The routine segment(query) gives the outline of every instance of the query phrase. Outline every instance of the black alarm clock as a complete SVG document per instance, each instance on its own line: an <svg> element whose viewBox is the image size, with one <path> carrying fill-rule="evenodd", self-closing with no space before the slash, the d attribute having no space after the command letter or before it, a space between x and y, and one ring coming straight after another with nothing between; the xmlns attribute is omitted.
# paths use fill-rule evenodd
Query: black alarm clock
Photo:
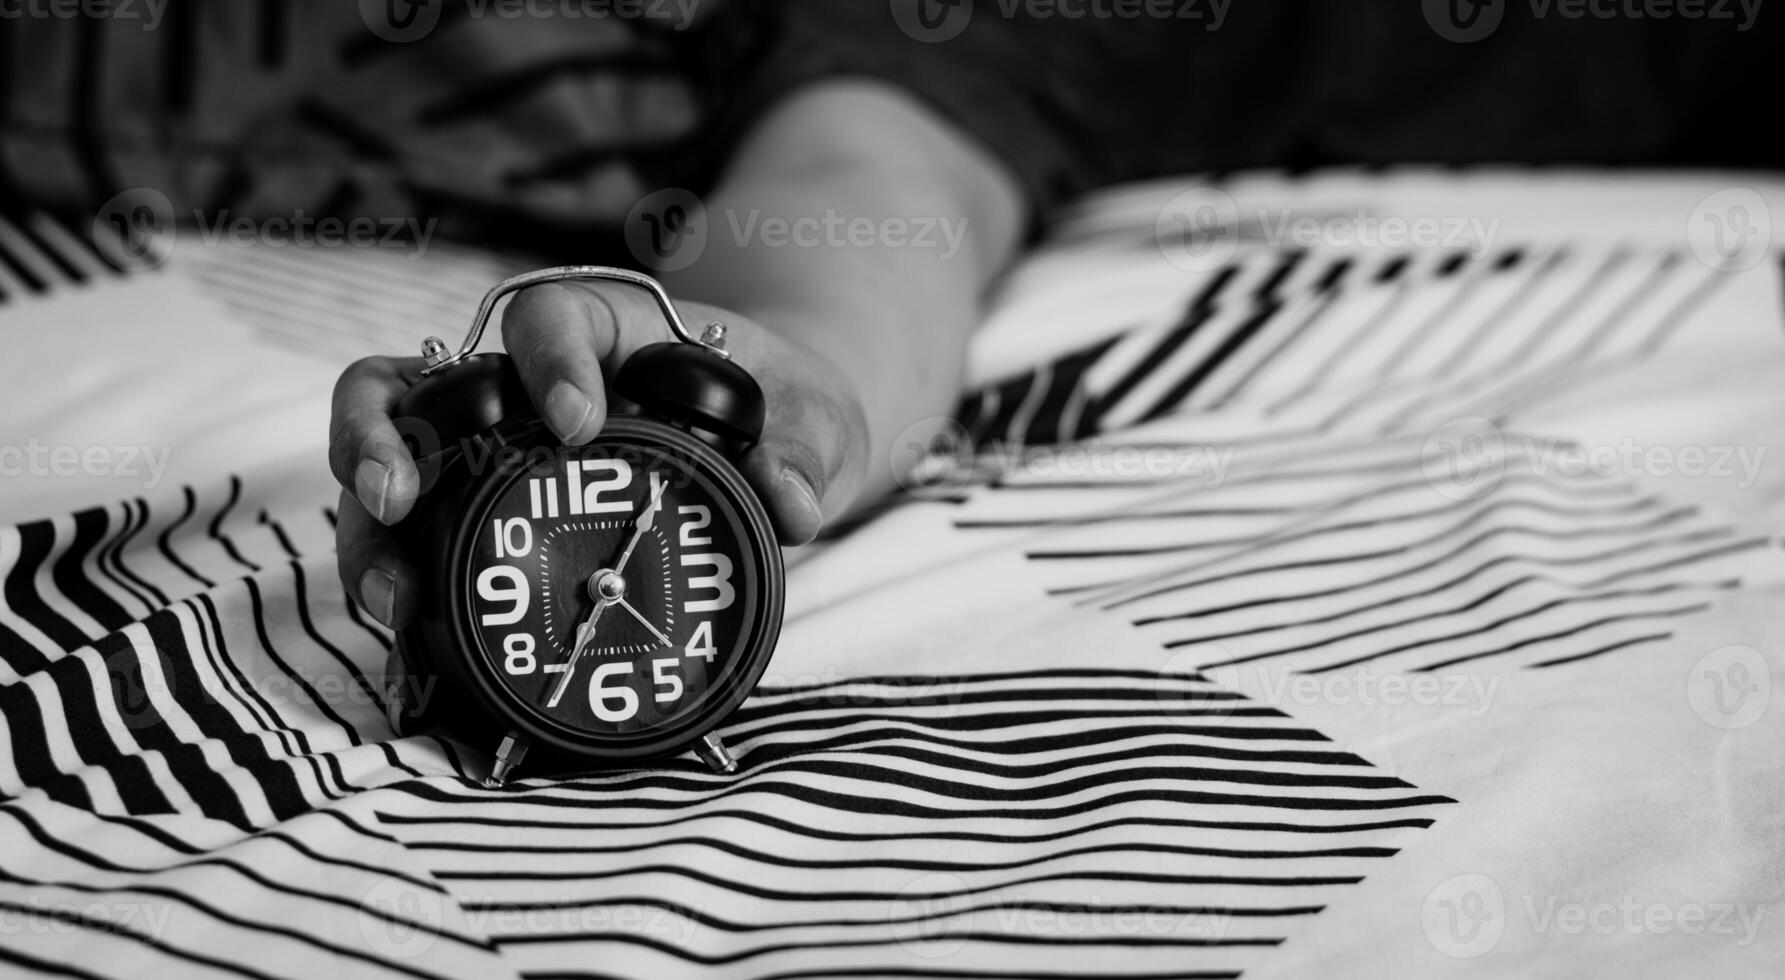
<svg viewBox="0 0 1785 980"><path fill-rule="evenodd" d="M601 266L542 270L506 280L485 296L462 347L454 354L436 337L423 343L424 376L400 401L395 414L421 470L423 493L397 530L422 576L419 615L396 639L410 688L401 728L440 725L462 738L496 746L488 786L501 785L529 754L528 769L559 771L635 764L692 750L717 772L733 772L737 764L713 732L755 687L774 649L783 616L783 561L766 511L734 464L760 437L766 411L760 386L724 350L724 325L713 322L698 339L688 331L661 285L647 276ZM508 355L474 353L499 299L530 286L562 280L605 280L649 290L677 340L643 347L611 379L610 390L634 408L615 408L598 437L585 446L564 446L538 416Z"/></svg>

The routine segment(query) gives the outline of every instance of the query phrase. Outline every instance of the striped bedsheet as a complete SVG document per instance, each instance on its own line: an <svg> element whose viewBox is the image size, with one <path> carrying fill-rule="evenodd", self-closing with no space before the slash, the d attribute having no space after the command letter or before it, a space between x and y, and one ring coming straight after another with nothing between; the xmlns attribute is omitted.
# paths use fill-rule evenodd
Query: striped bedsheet
<svg viewBox="0 0 1785 980"><path fill-rule="evenodd" d="M91 506L14 514L0 536L0 973L117 977L1184 977L1614 973L1764 976L1785 958L1778 823L1781 710L1764 710L1778 670L1776 478L1754 454L1779 416L1777 259L1738 274L1707 266L1677 237L1518 230L1480 250L1292 248L1248 239L1208 269L1172 265L1150 241L1160 190L1141 189L1099 201L1010 281L976 354L976 386L899 504L790 559L788 628L762 686L725 729L742 772L716 777L689 757L647 770L480 786L491 747L391 734L381 697L388 634L344 599L332 565L332 494L311 406L263 416L281 448ZM78 240L14 217L0 236L10 266L38 268L37 288L0 282L0 331L68 309L128 318L148 301L230 325L243 349L313 386L365 350L406 350L514 260L460 251L402 265L276 250L184 253L153 277L118 277ZM1646 447L1700 448L1702 479L1625 465L1624 440ZM1638 928L1595 929L1600 908L1636 907ZM40 503L57 482L25 474L7 492ZM69 434L14 428L3 442L73 443ZM54 384L22 379L15 399L52 397ZM9 360L34 353L23 332L7 335Z"/></svg>

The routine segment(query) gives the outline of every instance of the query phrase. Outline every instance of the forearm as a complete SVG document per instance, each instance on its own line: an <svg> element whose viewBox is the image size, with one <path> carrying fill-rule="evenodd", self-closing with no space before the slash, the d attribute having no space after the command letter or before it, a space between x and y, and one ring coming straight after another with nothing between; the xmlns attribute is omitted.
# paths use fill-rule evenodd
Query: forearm
<svg viewBox="0 0 1785 980"><path fill-rule="evenodd" d="M768 116L741 148L719 189L707 200L707 249L691 267L666 278L677 295L735 310L828 359L853 385L865 411L867 432L845 436L861 442L847 453L855 472L843 474L824 502L830 517L893 489L892 442L914 422L948 415L959 394L967 342L980 317L987 285L1014 254L1024 217L1017 186L1001 168L912 101L867 83L843 83L820 87L793 98ZM793 241L784 228L803 219L801 240Z"/></svg>

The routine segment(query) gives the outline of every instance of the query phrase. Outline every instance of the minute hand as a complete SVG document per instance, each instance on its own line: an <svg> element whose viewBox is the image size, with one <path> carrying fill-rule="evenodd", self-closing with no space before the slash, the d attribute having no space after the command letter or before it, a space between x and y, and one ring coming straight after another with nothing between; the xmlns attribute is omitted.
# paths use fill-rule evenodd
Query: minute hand
<svg viewBox="0 0 1785 980"><path fill-rule="evenodd" d="M650 502L635 522L635 530L612 569L617 574L622 573L630 557L645 533L653 527L655 515L660 506L660 502L666 483L654 480L654 488Z"/></svg>

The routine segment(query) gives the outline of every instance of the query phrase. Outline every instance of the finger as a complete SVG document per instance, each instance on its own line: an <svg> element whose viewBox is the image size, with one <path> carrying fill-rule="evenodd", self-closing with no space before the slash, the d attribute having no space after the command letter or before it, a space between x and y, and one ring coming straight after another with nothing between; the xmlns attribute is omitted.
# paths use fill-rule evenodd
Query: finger
<svg viewBox="0 0 1785 980"><path fill-rule="evenodd" d="M337 382L332 399L329 456L331 469L339 483L357 498L367 514L383 524L395 523L407 515L419 492L420 476L390 415L399 398L419 377L420 359L366 358L350 366Z"/></svg>
<svg viewBox="0 0 1785 980"><path fill-rule="evenodd" d="M601 431L607 407L601 364L616 365L644 342L654 320L660 320L647 296L634 296L631 287L554 283L529 288L517 294L503 315L503 340L541 416L562 441L570 445L583 445Z"/></svg>
<svg viewBox="0 0 1785 980"><path fill-rule="evenodd" d="M419 583L413 567L405 560L394 534L370 514L351 493L344 491L341 496L336 528L337 564L342 583L349 596L378 621L394 629L405 627L413 617Z"/></svg>
<svg viewBox="0 0 1785 980"><path fill-rule="evenodd" d="M836 398L815 390L779 385L769 398L770 409L762 441L744 456L742 471L764 503L783 543L790 545L806 544L817 536L826 518L840 512L849 500L848 484L860 481L851 464L850 444L864 444L866 423L853 400Z"/></svg>

